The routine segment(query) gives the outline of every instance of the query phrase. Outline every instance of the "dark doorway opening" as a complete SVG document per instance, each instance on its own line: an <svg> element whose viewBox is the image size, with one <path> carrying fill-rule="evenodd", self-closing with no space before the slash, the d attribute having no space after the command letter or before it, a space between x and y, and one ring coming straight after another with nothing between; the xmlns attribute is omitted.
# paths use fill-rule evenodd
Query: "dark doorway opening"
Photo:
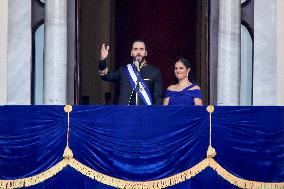
<svg viewBox="0 0 284 189"><path fill-rule="evenodd" d="M192 65L191 75L194 82L201 86L203 92L204 104L208 102L209 75L208 56L209 52L208 47L209 4L209 0L150 0L131 1L127 0L84 0L80 1L79 28L79 57L80 83L78 88L80 92L80 103L82 103L82 97L88 97L89 101L84 104L105 104L105 94L111 94L111 103L115 104L119 92L116 87L109 83L101 81L98 75L97 63L99 58L99 54L102 43L110 44L111 55L108 59L110 69L115 69L122 65L125 65L131 61L130 53L133 40L139 39L145 41L148 52L147 62L160 68L164 83L164 90L168 86L175 83L174 68L174 64L177 59L181 57L187 58L191 61Z"/></svg>
<svg viewBox="0 0 284 189"><path fill-rule="evenodd" d="M147 47L148 53L147 59L149 63L154 65L160 69L162 74L165 88L170 85L175 83L174 68L174 64L179 57L183 57L189 59L193 66L191 72L193 80L200 85L200 78L198 78L200 70L198 65L196 53L197 54L196 46L199 42L197 38L198 18L198 0L180 0L176 1L170 0L150 0L131 1L127 0L117 0L115 6L115 28L116 54L115 58L117 67L130 62L130 53L132 42L138 39L145 41Z"/></svg>
<svg viewBox="0 0 284 189"><path fill-rule="evenodd" d="M180 0L176 1L168 0L161 1L155 0L150 1L146 0L137 1L117 0L115 6L115 28L116 54L115 58L117 67L130 62L130 53L132 42L138 39L145 41L148 49L148 55L147 59L150 64L153 64L161 69L164 83L164 88L175 83L174 68L175 61L180 57L184 57L190 60L192 67L191 76L194 82L200 85L203 91L204 101L206 103L208 99L207 89L208 65L208 43L207 39L208 33L208 1L188 0Z"/></svg>

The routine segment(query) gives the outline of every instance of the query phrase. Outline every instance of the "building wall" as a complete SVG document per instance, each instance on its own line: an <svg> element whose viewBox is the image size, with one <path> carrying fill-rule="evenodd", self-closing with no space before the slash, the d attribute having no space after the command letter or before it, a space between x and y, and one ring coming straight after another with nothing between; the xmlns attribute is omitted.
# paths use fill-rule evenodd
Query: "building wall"
<svg viewBox="0 0 284 189"><path fill-rule="evenodd" d="M7 104L30 104L31 98L31 0L8 0L8 21L9 19L8 28L8 47L7 45L8 52L7 61L8 59L7 70Z"/></svg>
<svg viewBox="0 0 284 189"><path fill-rule="evenodd" d="M284 106L284 52L283 54L284 50L284 21L283 23L284 15L284 1L282 0L277 0L277 19L276 17L277 23L277 103L275 104Z"/></svg>
<svg viewBox="0 0 284 189"><path fill-rule="evenodd" d="M8 26L8 0L1 0L0 3L0 49L0 105L6 104L7 100L7 46Z"/></svg>
<svg viewBox="0 0 284 189"><path fill-rule="evenodd" d="M263 0L256 0L255 3L254 30L255 34L254 45L254 55L253 88L253 105L276 105L277 77L277 43L276 32L277 24L276 20L277 16L277 0L269 0L271 1Z"/></svg>
<svg viewBox="0 0 284 189"><path fill-rule="evenodd" d="M31 82L31 14L31 0L15 0L11 1L7 0L1 0L0 3L0 42L0 104L30 104L31 92L30 84Z"/></svg>
<svg viewBox="0 0 284 189"><path fill-rule="evenodd" d="M283 34L284 30L284 24L283 20L284 16L284 2L281 0L272 0L268 1L264 0L256 0L255 3L255 34L254 63L253 104L256 105L284 105L284 58L283 54L284 48L284 38Z"/></svg>

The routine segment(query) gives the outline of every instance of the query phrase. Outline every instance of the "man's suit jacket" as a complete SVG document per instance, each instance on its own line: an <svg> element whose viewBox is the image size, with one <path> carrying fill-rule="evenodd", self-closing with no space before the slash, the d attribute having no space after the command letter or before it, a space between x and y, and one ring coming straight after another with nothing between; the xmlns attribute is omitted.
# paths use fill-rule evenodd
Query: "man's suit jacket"
<svg viewBox="0 0 284 189"><path fill-rule="evenodd" d="M118 104L125 105L131 104L135 104L135 96L136 94L132 87L128 78L126 74L125 69L127 69L126 66L121 66L118 70L112 71L107 71L109 72L105 75L100 77L104 80L112 82L119 82L120 84L120 89L119 100ZM153 104L157 104L155 105L161 104L163 91L162 82L160 71L159 69L151 65L147 64L147 65L141 68L140 72L141 78L142 78L149 89L151 94ZM139 105L144 105L143 101L139 98ZM99 65L101 64L105 64L105 62L104 61L100 61Z"/></svg>

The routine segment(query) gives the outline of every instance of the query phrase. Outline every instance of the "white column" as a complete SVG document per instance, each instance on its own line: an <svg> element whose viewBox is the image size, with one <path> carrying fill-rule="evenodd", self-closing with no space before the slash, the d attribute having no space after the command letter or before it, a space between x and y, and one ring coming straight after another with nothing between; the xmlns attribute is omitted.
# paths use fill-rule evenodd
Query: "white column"
<svg viewBox="0 0 284 189"><path fill-rule="evenodd" d="M240 101L240 22L241 0L219 0L219 23L218 46L218 72L217 95L217 105L239 105Z"/></svg>
<svg viewBox="0 0 284 189"><path fill-rule="evenodd" d="M7 48L8 28L8 0L1 0L0 3L0 49L0 95L0 105L5 105L7 102Z"/></svg>
<svg viewBox="0 0 284 189"><path fill-rule="evenodd" d="M253 105L276 105L277 76L277 51L276 40L277 42L276 34L277 26L276 28L277 0L255 0L254 19L254 63L253 86Z"/></svg>
<svg viewBox="0 0 284 189"><path fill-rule="evenodd" d="M279 105L284 106L284 52L283 54L284 50L284 21L283 23L284 15L284 1L282 0L277 0L277 45L277 100L276 105Z"/></svg>
<svg viewBox="0 0 284 189"><path fill-rule="evenodd" d="M45 8L45 39L44 62L44 104L66 104L66 100L67 70L67 0L46 0Z"/></svg>
<svg viewBox="0 0 284 189"><path fill-rule="evenodd" d="M7 53L8 51L7 78L7 94L8 98L7 100L7 104L31 104L31 0L8 0L8 46Z"/></svg>

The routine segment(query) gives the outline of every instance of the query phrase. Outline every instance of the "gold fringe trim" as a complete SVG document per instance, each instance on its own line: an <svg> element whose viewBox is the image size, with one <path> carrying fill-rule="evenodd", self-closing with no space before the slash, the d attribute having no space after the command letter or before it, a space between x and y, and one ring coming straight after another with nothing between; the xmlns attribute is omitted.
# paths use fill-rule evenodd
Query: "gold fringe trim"
<svg viewBox="0 0 284 189"><path fill-rule="evenodd" d="M10 180L0 180L0 188L3 189L9 189L25 187L35 185L48 179L52 177L62 170L62 169L68 165L68 160L64 159L49 169L37 175L30 177L20 179Z"/></svg>
<svg viewBox="0 0 284 189"><path fill-rule="evenodd" d="M207 158L203 160L196 165L189 169L185 171L170 177L162 179L150 181L140 182L131 181L127 181L102 174L84 165L78 161L69 156L64 159L49 169L37 175L30 177L21 179L11 180L0 180L0 189L9 189L25 187L35 185L48 179L54 176L64 168L69 165L76 170L84 175L96 180L101 183L114 187L126 189L157 189L164 188L175 185L182 182L187 180L193 177L208 167L210 167L217 172L217 174L230 183L240 188L249 189L284 189L284 183L269 183L253 181L242 179L235 176L230 173L222 167L212 158ZM69 149L68 150L69 152L73 152Z"/></svg>
<svg viewBox="0 0 284 189"><path fill-rule="evenodd" d="M207 167L209 166L209 162L208 159L205 159L196 165L189 169L176 175L163 179L150 181L140 182L131 181L127 181L108 176L98 172L82 164L76 160L74 159L70 159L69 164L72 167L84 175L96 180L101 183L114 187L126 189L157 189L164 188L175 185L189 179L193 177L202 171Z"/></svg>
<svg viewBox="0 0 284 189"><path fill-rule="evenodd" d="M253 181L242 179L235 176L230 173L226 170L212 158L208 158L209 162L209 166L217 172L222 178L226 180L230 183L240 188L247 189L284 189L284 183L269 183Z"/></svg>

